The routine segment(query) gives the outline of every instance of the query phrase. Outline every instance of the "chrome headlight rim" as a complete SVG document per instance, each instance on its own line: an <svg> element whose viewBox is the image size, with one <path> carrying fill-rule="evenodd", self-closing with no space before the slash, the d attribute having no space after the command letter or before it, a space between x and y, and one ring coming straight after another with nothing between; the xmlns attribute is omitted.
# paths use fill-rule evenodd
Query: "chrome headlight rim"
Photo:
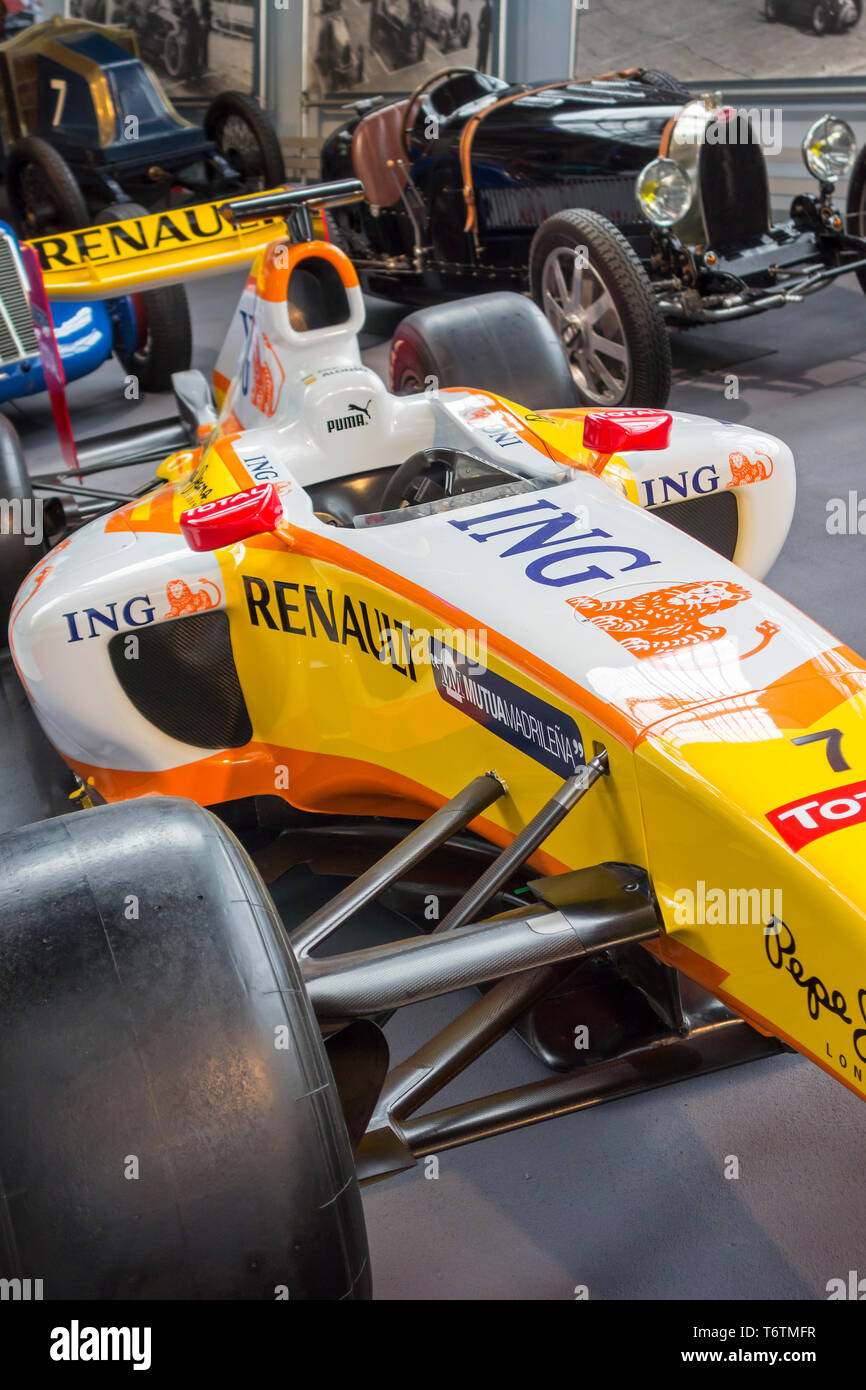
<svg viewBox="0 0 866 1390"><path fill-rule="evenodd" d="M660 155L648 163L639 173L636 182L636 195L638 204L648 220L661 229L666 230L677 224L686 216L693 204L695 195L694 184L686 171L674 160ZM651 188L654 182L657 189L664 179L667 183L669 193L672 185L677 185L680 195L680 202L661 208L652 202Z"/></svg>
<svg viewBox="0 0 866 1390"><path fill-rule="evenodd" d="M804 161L809 172L815 179L824 184L834 184L850 175L857 156L857 143L855 134L849 123L826 113L812 123L803 140L802 148ZM847 136L848 149L844 166L839 163L837 156L835 164L833 152L826 150L831 136L840 132Z"/></svg>

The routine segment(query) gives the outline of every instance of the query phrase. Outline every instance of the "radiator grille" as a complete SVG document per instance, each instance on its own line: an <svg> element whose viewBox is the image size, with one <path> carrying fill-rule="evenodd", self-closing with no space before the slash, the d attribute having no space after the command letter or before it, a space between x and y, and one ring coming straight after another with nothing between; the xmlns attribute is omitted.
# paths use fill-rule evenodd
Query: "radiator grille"
<svg viewBox="0 0 866 1390"><path fill-rule="evenodd" d="M0 366L38 355L38 344L22 269L13 250L10 238L6 235L0 234L0 316Z"/></svg>
<svg viewBox="0 0 866 1390"><path fill-rule="evenodd" d="M754 139L752 143L703 144L700 155L700 189L709 244L715 248L738 247L759 241L768 229L770 221L769 187L765 156L761 145Z"/></svg>
<svg viewBox="0 0 866 1390"><path fill-rule="evenodd" d="M649 509L666 521L729 560L733 559L738 539L738 508L736 496L731 490L694 498Z"/></svg>
<svg viewBox="0 0 866 1390"><path fill-rule="evenodd" d="M636 174L627 174L568 180L554 184L481 190L480 201L487 228L493 230L518 229L534 230L550 216L570 208L583 208L600 213L615 223L632 223L644 220L635 197Z"/></svg>

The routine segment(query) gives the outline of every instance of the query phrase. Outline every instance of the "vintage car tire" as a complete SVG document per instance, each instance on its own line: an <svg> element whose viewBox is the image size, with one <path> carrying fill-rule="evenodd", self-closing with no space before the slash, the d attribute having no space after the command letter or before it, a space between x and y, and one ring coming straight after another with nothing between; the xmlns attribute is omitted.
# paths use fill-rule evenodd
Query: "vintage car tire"
<svg viewBox="0 0 866 1390"><path fill-rule="evenodd" d="M0 525L0 649L5 649L8 642L7 631L10 611L15 594L28 573L38 562L45 547L27 544L24 533L4 529ZM27 503L33 500L33 491L17 431L7 417L0 415L0 497L5 501Z"/></svg>
<svg viewBox="0 0 866 1390"><path fill-rule="evenodd" d="M5 177L6 191L16 229L23 238L69 230L88 225L90 220L87 204L72 169L63 156L41 137L28 136L13 142L7 153ZM27 168L36 168L50 186L56 218L38 220L35 210L29 209L25 189Z"/></svg>
<svg viewBox="0 0 866 1390"><path fill-rule="evenodd" d="M144 342L130 353L116 342L115 353L126 373L137 378L141 390L148 392L170 391L172 375L176 372L188 370L192 361L192 330L188 298L184 285L173 285L139 292L132 297L140 311L142 332L147 333ZM147 216L148 212L142 205L130 202L111 204L101 210L93 220L96 225Z"/></svg>
<svg viewBox="0 0 866 1390"><path fill-rule="evenodd" d="M428 380L434 377L440 388L466 386L489 391L534 409L565 407L577 404L577 395L567 361L553 329L537 306L527 297L510 292L495 292L416 310L399 324L391 344L390 389L397 394L411 394L426 390Z"/></svg>
<svg viewBox="0 0 866 1390"><path fill-rule="evenodd" d="M220 136L228 119L234 117L242 120L253 134L258 150L261 166L262 188L267 189L285 182L285 169L282 153L277 135L268 117L254 97L239 91L226 91L218 95L208 106L205 116L203 126L207 138L214 141L224 156L232 162L231 158L220 142Z"/></svg>
<svg viewBox="0 0 866 1390"><path fill-rule="evenodd" d="M815 35L821 37L836 29L834 18L827 8L823 0L816 0L811 9L810 21L812 30Z"/></svg>
<svg viewBox="0 0 866 1390"><path fill-rule="evenodd" d="M530 250L530 282L534 302L544 309L544 274L557 256L567 260L579 248L586 248L589 268L603 294L609 295L618 322L609 332L619 333L618 352L624 346L628 353L628 373L604 392L595 388L579 365L573 372L576 387L586 405L660 407L666 404L671 388L672 362L669 336L651 282L635 252L617 228L600 214L582 209L570 209L548 218L537 230ZM571 362L570 346L554 328ZM589 369L598 373L598 366Z"/></svg>
<svg viewBox="0 0 866 1390"><path fill-rule="evenodd" d="M272 900L243 848L215 817L190 801L148 796L57 818L0 835L0 1069L0 1167L8 1196L0 1229L0 1277L43 1278L45 1299L361 1299L370 1294L369 1263L361 1204L348 1133L318 1026Z"/></svg>

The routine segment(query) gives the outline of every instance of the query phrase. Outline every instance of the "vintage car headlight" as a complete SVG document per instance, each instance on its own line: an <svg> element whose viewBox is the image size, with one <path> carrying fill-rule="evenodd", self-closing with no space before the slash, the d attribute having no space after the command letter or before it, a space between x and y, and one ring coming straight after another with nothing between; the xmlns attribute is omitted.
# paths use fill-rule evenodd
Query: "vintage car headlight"
<svg viewBox="0 0 866 1390"><path fill-rule="evenodd" d="M804 139L803 148L804 159L808 169L816 179L826 183L834 183L850 174L856 154L856 138L852 129L846 122L827 115L814 122Z"/></svg>
<svg viewBox="0 0 866 1390"><path fill-rule="evenodd" d="M680 220L690 208L694 192L690 179L674 160L659 157L646 166L640 174L637 183L637 197L639 205L647 217L657 226L668 227Z"/></svg>

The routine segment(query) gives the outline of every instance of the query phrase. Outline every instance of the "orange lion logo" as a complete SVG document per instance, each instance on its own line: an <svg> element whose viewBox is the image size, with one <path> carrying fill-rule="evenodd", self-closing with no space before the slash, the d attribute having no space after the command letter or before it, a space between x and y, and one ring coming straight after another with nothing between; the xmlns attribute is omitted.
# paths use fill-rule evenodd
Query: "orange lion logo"
<svg viewBox="0 0 866 1390"><path fill-rule="evenodd" d="M773 461L767 454L757 454L754 462L742 452L737 451L730 454L729 461L731 472L731 480L726 486L733 487L751 484L766 480L773 474Z"/></svg>
<svg viewBox="0 0 866 1390"><path fill-rule="evenodd" d="M275 414L278 404L285 375L283 368L266 334L262 333L260 338L281 375L275 391L275 379L271 365L262 357L257 337L253 347L251 404L264 415L271 417Z"/></svg>
<svg viewBox="0 0 866 1390"><path fill-rule="evenodd" d="M676 585L627 599L607 600L585 597L566 600L574 609L610 635L630 652L642 659L697 644L716 640L726 634L725 627L704 625L701 620L737 605L751 596L749 591L737 584L722 580L709 580Z"/></svg>
<svg viewBox="0 0 866 1390"><path fill-rule="evenodd" d="M171 581L167 584L166 597L169 604L169 611L162 616L166 619L170 619L214 609L222 597L218 586L210 580L202 578L198 582L211 588L214 592L213 598L204 590L193 592L186 581L178 579Z"/></svg>

